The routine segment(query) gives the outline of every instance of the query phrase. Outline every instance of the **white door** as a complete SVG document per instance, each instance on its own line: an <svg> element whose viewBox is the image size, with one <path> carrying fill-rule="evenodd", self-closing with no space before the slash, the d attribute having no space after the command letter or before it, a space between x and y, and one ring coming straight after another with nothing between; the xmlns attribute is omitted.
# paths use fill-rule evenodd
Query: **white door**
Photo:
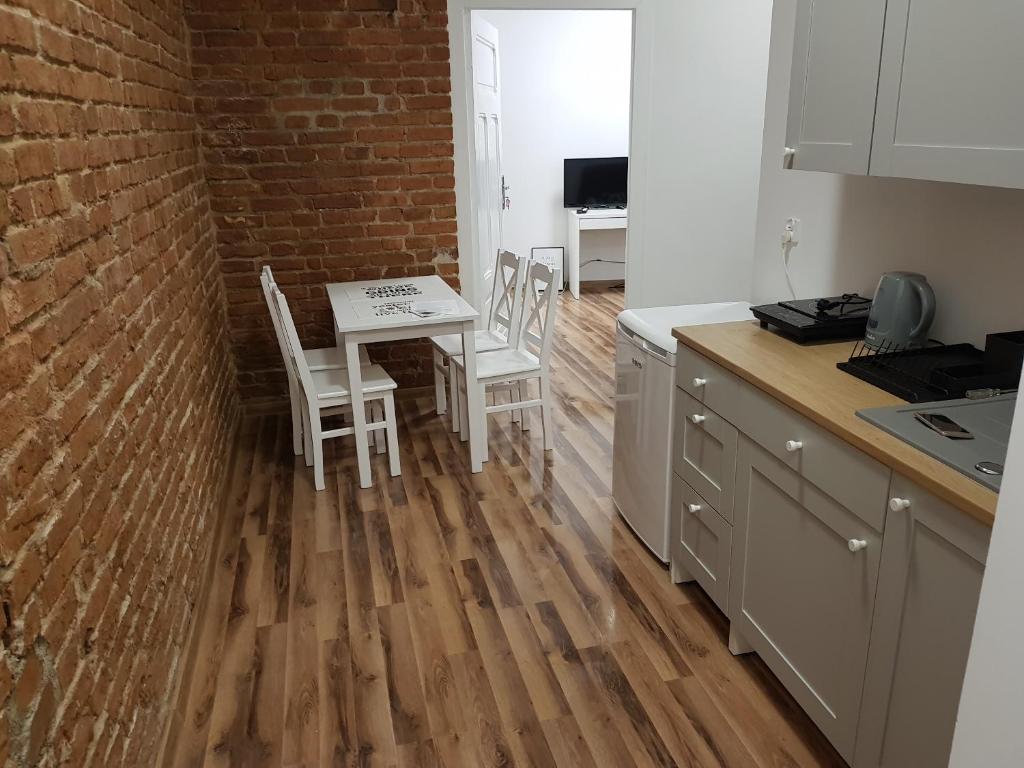
<svg viewBox="0 0 1024 768"><path fill-rule="evenodd" d="M478 289L483 300L480 309L483 318L489 317L497 252L502 246L502 216L505 198L501 149L501 106L498 31L475 12L472 16L472 61L474 130L475 138L474 160L475 168L474 201L477 232L476 255L480 282Z"/></svg>

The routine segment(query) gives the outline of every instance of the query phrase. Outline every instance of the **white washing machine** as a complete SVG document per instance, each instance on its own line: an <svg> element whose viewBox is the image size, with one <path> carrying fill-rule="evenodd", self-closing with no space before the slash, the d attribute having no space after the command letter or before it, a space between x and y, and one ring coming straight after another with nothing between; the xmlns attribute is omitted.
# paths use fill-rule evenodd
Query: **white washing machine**
<svg viewBox="0 0 1024 768"><path fill-rule="evenodd" d="M750 304L745 301L626 310L617 317L615 375L616 379L612 495L620 514L651 551L665 563L671 554L669 541L672 431L674 420L674 392L676 339L670 334L673 327L719 323L751 319Z"/></svg>

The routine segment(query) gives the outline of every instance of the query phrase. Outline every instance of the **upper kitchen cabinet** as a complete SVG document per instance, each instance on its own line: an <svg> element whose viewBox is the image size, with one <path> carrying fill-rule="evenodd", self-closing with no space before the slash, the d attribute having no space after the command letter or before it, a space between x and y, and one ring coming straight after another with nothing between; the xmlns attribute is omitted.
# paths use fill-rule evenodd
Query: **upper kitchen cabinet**
<svg viewBox="0 0 1024 768"><path fill-rule="evenodd" d="M849 3L842 0L799 0L791 89L787 143L795 152L788 166L798 169L912 178L1009 187L1024 187L1024 89L1019 86L1024 66L1024 46L1020 45L1020 30L1024 28L1024 4L1016 0L983 0L974 4L946 0L896 0Z"/></svg>
<svg viewBox="0 0 1024 768"><path fill-rule="evenodd" d="M791 83L787 138L788 155L786 167L863 175L868 173L886 0L799 0Z"/></svg>
<svg viewBox="0 0 1024 768"><path fill-rule="evenodd" d="M966 3L955 0L888 0L870 172L874 175L905 177L1010 187L1024 187L1024 37L1024 4L1017 0L984 0Z"/></svg>

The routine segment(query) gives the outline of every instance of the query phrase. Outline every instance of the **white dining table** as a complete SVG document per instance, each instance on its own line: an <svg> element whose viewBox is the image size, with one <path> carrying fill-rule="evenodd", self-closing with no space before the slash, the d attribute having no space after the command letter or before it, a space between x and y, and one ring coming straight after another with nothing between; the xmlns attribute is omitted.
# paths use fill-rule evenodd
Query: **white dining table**
<svg viewBox="0 0 1024 768"><path fill-rule="evenodd" d="M360 487L366 488L371 485L370 461L359 352L359 345L447 334L462 335L467 380L472 381L476 378L475 324L480 314L439 276L423 276L326 284L326 288L334 319L338 347L344 349L347 365L358 463ZM469 387L467 396L471 472L480 472L486 457L486 438L484 426L482 396L478 387ZM446 312L425 317L413 312L413 302L442 302Z"/></svg>

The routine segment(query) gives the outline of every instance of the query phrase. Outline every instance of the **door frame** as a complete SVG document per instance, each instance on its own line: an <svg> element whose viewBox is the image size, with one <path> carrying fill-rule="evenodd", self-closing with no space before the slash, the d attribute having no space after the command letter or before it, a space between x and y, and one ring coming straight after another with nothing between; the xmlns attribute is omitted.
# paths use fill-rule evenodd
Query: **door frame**
<svg viewBox="0 0 1024 768"><path fill-rule="evenodd" d="M474 212L475 144L475 122L473 118L471 12L477 10L628 10L633 12L633 23L628 190L629 230L627 239L625 306L630 306L631 286L640 276L639 266L629 253L641 253L642 216L646 205L642 195L648 160L646 139L650 123L652 91L650 86L653 67L654 31L654 0L488 0L448 0L450 59L459 276L462 296L478 310L484 298L476 258L464 256L473 253L477 239L477 224Z"/></svg>

